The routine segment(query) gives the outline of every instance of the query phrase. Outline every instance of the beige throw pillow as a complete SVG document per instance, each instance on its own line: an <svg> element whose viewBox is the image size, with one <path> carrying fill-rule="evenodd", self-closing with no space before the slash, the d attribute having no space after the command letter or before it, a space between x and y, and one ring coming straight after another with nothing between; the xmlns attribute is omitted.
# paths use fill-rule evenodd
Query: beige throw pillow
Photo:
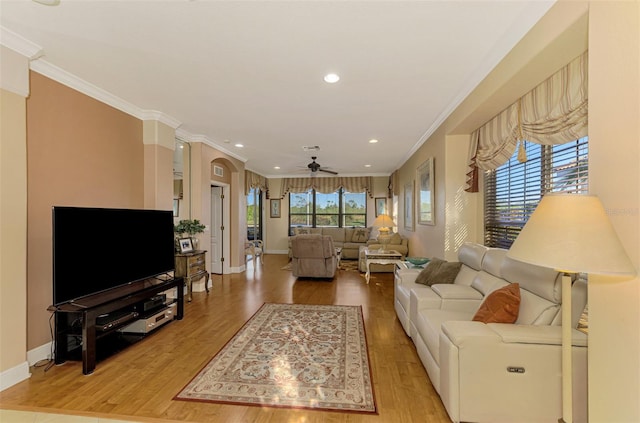
<svg viewBox="0 0 640 423"><path fill-rule="evenodd" d="M369 238L369 229L367 228L355 228L353 232L351 240L351 242L357 242L362 243L366 242Z"/></svg>
<svg viewBox="0 0 640 423"><path fill-rule="evenodd" d="M453 283L461 267L462 263L458 262L450 262L437 258L433 258L425 267L416 278L415 282L429 286L436 284L449 284Z"/></svg>

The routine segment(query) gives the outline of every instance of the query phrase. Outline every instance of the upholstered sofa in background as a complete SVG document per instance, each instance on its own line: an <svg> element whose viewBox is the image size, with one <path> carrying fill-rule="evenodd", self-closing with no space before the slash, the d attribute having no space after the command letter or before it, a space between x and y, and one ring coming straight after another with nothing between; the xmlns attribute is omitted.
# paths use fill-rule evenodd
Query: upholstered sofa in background
<svg viewBox="0 0 640 423"><path fill-rule="evenodd" d="M331 237L326 235L314 234L298 235L292 238L292 263L291 267L293 276L300 277L333 278L336 272L338 263L335 248Z"/></svg>
<svg viewBox="0 0 640 423"><path fill-rule="evenodd" d="M413 269L398 272L395 281L395 309L402 326L413 341L422 362L451 419L455 422L555 422L562 414L561 347L561 275L554 270L522 263L506 257L507 250L487 248L477 244L465 244L459 249L458 259L462 264L452 284L436 284L429 285L414 283L421 273ZM576 328L587 301L587 289L585 280L577 280L572 286L573 368L573 402L574 422L587 421L587 335ZM473 320L477 312L487 297L497 298L490 294L508 289L519 291L520 299L514 323L485 323Z"/></svg>
<svg viewBox="0 0 640 423"><path fill-rule="evenodd" d="M293 236L305 234L316 234L327 235L331 237L334 243L334 247L338 247L342 248L341 259L358 259L359 246L365 246L369 240L372 232L370 228L339 228L331 227L311 228L301 227L299 228L294 228ZM289 257L292 258L291 243L292 237L289 237Z"/></svg>

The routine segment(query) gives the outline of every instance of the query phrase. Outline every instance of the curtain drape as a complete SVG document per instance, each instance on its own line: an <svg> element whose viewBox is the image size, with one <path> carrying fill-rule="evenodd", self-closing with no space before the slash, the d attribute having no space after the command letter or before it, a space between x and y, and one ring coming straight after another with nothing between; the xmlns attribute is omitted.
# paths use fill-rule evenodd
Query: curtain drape
<svg viewBox="0 0 640 423"><path fill-rule="evenodd" d="M490 170L495 169L507 161L512 155L520 141L519 160L526 161L524 141L547 145L566 143L586 136L588 131L588 52L585 52L472 133L469 154L469 170L467 174L467 192L477 192L478 169Z"/></svg>
<svg viewBox="0 0 640 423"><path fill-rule="evenodd" d="M252 188L258 188L262 191L266 193L268 199L268 183L265 177L248 170L245 170L245 194L247 196Z"/></svg>
<svg viewBox="0 0 640 423"><path fill-rule="evenodd" d="M372 177L315 177L313 178L283 178L281 184L282 186L280 198L284 198L289 192L296 193L301 193L306 192L311 189L315 189L319 193L331 193L337 191L340 187L349 192L359 192L366 191L371 199L373 196L373 181Z"/></svg>

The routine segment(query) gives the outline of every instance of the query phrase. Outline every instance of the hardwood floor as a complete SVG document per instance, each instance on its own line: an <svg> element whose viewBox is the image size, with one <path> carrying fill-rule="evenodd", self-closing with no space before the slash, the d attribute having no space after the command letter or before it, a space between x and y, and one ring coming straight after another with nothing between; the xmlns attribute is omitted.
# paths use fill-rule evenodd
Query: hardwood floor
<svg viewBox="0 0 640 423"><path fill-rule="evenodd" d="M393 275L389 273L374 273L368 286L359 272L340 270L333 282L294 279L290 271L280 270L287 262L287 255L267 255L265 262L254 267L251 261L245 274L212 275L213 285L209 293L194 293L192 302L185 304L185 319L171 323L142 341L98 363L93 375L83 376L81 362L68 362L44 372L44 367L32 368L32 377L0 393L0 408L107 417L113 419L148 422L293 422L297 423L336 422L450 422L445 410L429 380L410 339L405 334L396 317L393 306ZM172 399L265 302L286 303L362 305L376 398L379 414L373 415L269 408L176 401Z"/></svg>

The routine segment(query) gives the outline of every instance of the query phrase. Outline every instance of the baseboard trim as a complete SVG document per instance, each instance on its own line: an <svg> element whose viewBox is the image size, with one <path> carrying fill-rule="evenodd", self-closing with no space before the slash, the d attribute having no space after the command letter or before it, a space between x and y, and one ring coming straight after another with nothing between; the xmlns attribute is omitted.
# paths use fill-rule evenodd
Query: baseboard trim
<svg viewBox="0 0 640 423"><path fill-rule="evenodd" d="M265 250L265 254L288 254L289 251L287 250Z"/></svg>
<svg viewBox="0 0 640 423"><path fill-rule="evenodd" d="M28 379L31 375L29 371L29 365L27 361L26 361L12 368L6 370L0 373L0 391L4 391L4 390L9 388L24 380Z"/></svg>
<svg viewBox="0 0 640 423"><path fill-rule="evenodd" d="M31 350L27 351L27 359L29 366L33 366L38 362L43 360L47 360L51 359L52 341L42 345Z"/></svg>

